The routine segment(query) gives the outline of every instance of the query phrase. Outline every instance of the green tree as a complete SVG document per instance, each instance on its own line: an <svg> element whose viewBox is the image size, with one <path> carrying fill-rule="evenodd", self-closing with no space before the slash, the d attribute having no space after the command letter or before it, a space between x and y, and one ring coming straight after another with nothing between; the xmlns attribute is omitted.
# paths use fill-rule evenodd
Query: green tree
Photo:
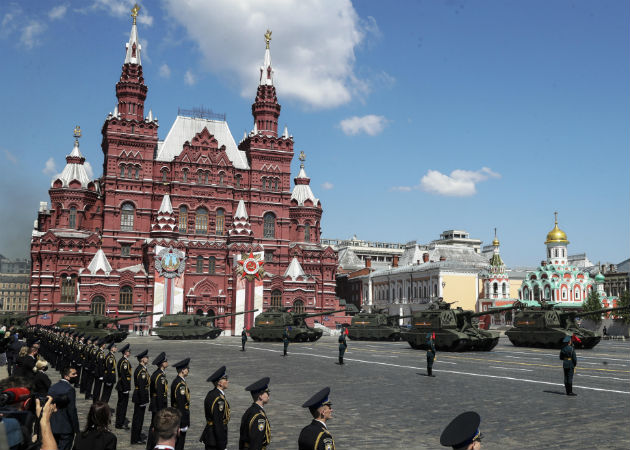
<svg viewBox="0 0 630 450"><path fill-rule="evenodd" d="M625 289L621 294L617 303L617 307L624 307L628 309L613 313L614 314L620 316L622 323L626 324L630 323L630 291Z"/></svg>
<svg viewBox="0 0 630 450"><path fill-rule="evenodd" d="M588 295L587 300L583 304L583 311L586 312L595 311L603 308L600 299L599 293L593 288ZM595 314L593 315L585 316L585 318L594 322L600 324L602 320L601 314Z"/></svg>

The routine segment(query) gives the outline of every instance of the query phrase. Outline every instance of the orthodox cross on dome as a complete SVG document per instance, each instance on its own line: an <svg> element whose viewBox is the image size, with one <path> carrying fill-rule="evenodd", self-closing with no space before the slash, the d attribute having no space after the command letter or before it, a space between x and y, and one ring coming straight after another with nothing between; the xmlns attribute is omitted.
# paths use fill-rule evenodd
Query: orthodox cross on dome
<svg viewBox="0 0 630 450"><path fill-rule="evenodd" d="M139 11L141 9L137 2L131 10L131 16L133 19L133 25L137 24L136 23L136 19Z"/></svg>
<svg viewBox="0 0 630 450"><path fill-rule="evenodd" d="M266 45L266 49L267 49L271 48L269 46L271 39L272 31L270 30L266 30L266 32L264 36L265 38Z"/></svg>
<svg viewBox="0 0 630 450"><path fill-rule="evenodd" d="M557 219L558 212L556 211L554 212L555 220L555 221L556 226L558 222Z"/></svg>

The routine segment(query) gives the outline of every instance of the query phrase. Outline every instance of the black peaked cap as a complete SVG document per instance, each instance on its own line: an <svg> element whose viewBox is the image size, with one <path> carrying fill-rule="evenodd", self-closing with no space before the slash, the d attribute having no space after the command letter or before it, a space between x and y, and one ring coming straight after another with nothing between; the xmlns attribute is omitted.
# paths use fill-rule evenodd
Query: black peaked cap
<svg viewBox="0 0 630 450"><path fill-rule="evenodd" d="M461 414L451 421L441 434L440 441L441 445L445 446L460 447L472 441L472 440L479 432L478 430L481 419L479 414L473 411L469 411Z"/></svg>
<svg viewBox="0 0 630 450"><path fill-rule="evenodd" d="M264 377L250 385L245 388L246 391L249 391L254 394L261 392L267 389L270 381L270 377Z"/></svg>
<svg viewBox="0 0 630 450"><path fill-rule="evenodd" d="M329 402L328 397L330 393L330 388L326 387L320 391L315 394L305 402L302 406L303 408L316 409L325 404Z"/></svg>

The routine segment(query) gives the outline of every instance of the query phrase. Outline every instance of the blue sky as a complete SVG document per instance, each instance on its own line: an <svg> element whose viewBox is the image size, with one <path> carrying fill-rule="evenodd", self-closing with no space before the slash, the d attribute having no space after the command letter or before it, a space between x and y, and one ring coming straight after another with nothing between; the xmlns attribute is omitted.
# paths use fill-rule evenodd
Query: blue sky
<svg viewBox="0 0 630 450"><path fill-rule="evenodd" d="M504 259L509 266L534 265L544 258L544 238L553 225L553 212L558 210L560 226L569 235L571 254L585 252L592 261L621 262L629 254L629 144L628 140L629 64L628 39L630 18L628 1L402 1L283 0L251 1L158 0L140 3L139 33L143 46L143 70L149 90L146 104L160 120L160 138L164 138L180 107L204 106L225 114L236 140L252 128L251 107L264 52L264 30L273 29L271 48L277 92L282 108L280 121L294 137L296 152L305 151L311 185L324 206L323 236L333 238L357 237L370 240L430 242L446 229L463 229L488 244L497 226ZM50 200L47 192L53 175L61 171L72 146L72 128L78 123L84 132L80 147L97 177L102 174L101 125L115 104L115 90L130 29L129 0L98 0L94 1L29 1L0 3L0 52L4 66L0 72L0 212L1 216L0 253L13 257L28 256L30 231L40 200Z"/></svg>

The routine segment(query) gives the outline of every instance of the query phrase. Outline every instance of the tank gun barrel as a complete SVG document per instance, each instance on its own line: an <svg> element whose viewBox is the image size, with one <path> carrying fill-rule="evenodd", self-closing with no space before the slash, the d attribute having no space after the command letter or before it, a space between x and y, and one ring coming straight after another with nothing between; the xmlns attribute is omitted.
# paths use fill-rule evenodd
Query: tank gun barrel
<svg viewBox="0 0 630 450"><path fill-rule="evenodd" d="M163 312L154 312L152 313L143 313L127 316L115 318L107 318L107 323L118 323L118 322L123 320L135 318L139 318L153 316L159 314L163 314Z"/></svg>
<svg viewBox="0 0 630 450"><path fill-rule="evenodd" d="M608 312L623 310L630 310L630 307L626 306L620 307L614 307L601 309L593 311L580 311L582 312L574 311L564 311L559 314L563 317L570 316L580 316L593 315L602 314Z"/></svg>
<svg viewBox="0 0 630 450"><path fill-rule="evenodd" d="M59 309L52 309L54 310L45 311L41 311L37 313L29 315L25 317L24 318L25 321L38 316L46 314L53 313L59 311Z"/></svg>
<svg viewBox="0 0 630 450"><path fill-rule="evenodd" d="M500 313L505 311L509 311L520 308L520 305L513 305L508 307L502 308L495 308L475 313L466 313L465 311L465 314L471 318L480 317L486 315Z"/></svg>
<svg viewBox="0 0 630 450"><path fill-rule="evenodd" d="M258 309L252 309L254 310L250 310L232 313L223 314L221 315L209 316L201 318L201 322L206 322L221 318L239 315L258 311Z"/></svg>
<svg viewBox="0 0 630 450"><path fill-rule="evenodd" d="M333 314L339 312L344 312L346 311L345 307L344 309L335 310L316 313L294 313L294 316L301 318L307 318L319 316L328 315Z"/></svg>

